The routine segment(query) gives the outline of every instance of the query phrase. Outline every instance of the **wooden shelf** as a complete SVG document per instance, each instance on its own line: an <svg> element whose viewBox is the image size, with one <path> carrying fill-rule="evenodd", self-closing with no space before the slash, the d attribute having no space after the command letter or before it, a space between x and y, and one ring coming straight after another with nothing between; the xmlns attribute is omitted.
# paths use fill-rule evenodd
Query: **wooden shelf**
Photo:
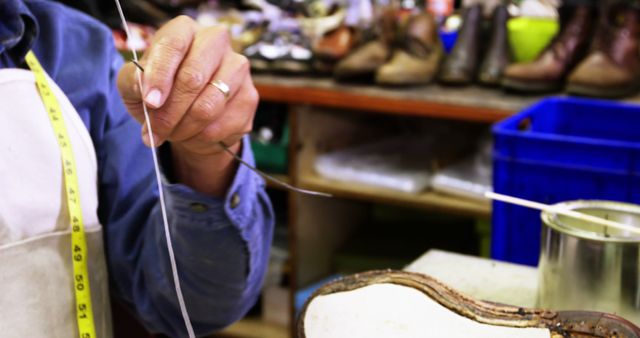
<svg viewBox="0 0 640 338"><path fill-rule="evenodd" d="M341 197L359 200L379 202L417 208L421 209L445 211L449 213L472 216L476 217L489 218L491 213L491 203L471 200L430 191L418 194L406 193L372 186L329 180L316 175L306 175L300 178L299 183L302 188L314 190L329 193L337 197Z"/></svg>
<svg viewBox="0 0 640 338"><path fill-rule="evenodd" d="M370 85L340 84L328 78L292 77L259 74L252 77L263 101L293 104L304 104L391 114L410 115L482 122L496 122L520 110L538 100L540 96L523 96L507 94L500 90L475 86L463 87L446 87L434 85L400 88L389 88Z"/></svg>

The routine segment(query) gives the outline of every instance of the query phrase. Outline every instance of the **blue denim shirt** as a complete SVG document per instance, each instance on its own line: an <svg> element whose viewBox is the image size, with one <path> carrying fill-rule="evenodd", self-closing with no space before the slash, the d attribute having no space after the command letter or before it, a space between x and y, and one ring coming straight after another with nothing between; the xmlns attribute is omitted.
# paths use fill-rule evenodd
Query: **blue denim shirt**
<svg viewBox="0 0 640 338"><path fill-rule="evenodd" d="M47 72L68 96L92 137L99 165L99 218L104 227L107 257L112 293L130 306L150 331L176 337L186 335L176 298L166 247L150 150L142 144L140 127L127 113L115 85L117 73L123 62L113 45L111 33L107 28L89 17L54 2L41 0L0 0L0 68L23 66L23 57L29 49L33 50ZM186 303L197 334L203 334L217 330L242 317L257 299L265 272L273 230L274 216L262 179L241 165L225 198L210 198L180 184L166 184L165 189L176 257ZM249 143L245 137L242 156L246 161L253 162Z"/></svg>

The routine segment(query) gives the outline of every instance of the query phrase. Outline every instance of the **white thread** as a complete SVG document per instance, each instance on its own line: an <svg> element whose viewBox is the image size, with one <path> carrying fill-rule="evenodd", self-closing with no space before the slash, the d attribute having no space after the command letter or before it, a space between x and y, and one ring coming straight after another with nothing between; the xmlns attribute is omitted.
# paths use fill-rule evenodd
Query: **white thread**
<svg viewBox="0 0 640 338"><path fill-rule="evenodd" d="M180 281L178 275L177 266L170 236L169 226L163 192L162 183L157 156L155 148L155 141L152 135L152 130L148 110L143 98L141 97L145 119L145 123L149 134L149 138L157 183L159 192L159 198L161 206L162 215L167 246L178 301L188 334L189 338L195 338L194 332L184 300L180 285ZM123 28L125 31L128 45L130 35L130 31L120 4L119 0L115 0L116 5L121 19ZM140 91L142 94L142 79L140 69L136 68L136 75ZM136 49L129 46L133 54L134 61L138 62L137 52Z"/></svg>

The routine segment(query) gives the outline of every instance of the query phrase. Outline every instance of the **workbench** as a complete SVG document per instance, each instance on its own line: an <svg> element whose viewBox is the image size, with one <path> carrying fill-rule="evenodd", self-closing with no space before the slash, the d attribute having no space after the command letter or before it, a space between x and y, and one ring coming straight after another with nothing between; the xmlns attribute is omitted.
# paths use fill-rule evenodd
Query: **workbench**
<svg viewBox="0 0 640 338"><path fill-rule="evenodd" d="M406 267L406 271L422 273L435 278L462 293L475 299L489 301L521 307L536 307L536 295L538 283L537 268L498 261L485 258L464 255L438 250L430 250Z"/></svg>
<svg viewBox="0 0 640 338"><path fill-rule="evenodd" d="M379 132L379 125L386 127L399 120L412 122L437 121L459 124L461 136L465 136L464 128L471 126L488 129L492 124L513 114L540 100L542 96L528 96L506 93L498 88L486 88L477 86L449 87L433 84L424 86L393 88L362 84L339 84L328 78L283 76L266 74L254 74L253 79L262 102L281 104L287 109L290 134L288 174L277 177L299 187L329 193L335 197L328 199L287 192L286 214L279 217L288 225L290 258L288 274L292 310L295 292L333 273L332 257L360 224L365 223L372 204L392 205L433 213L469 217L488 223L491 216L491 203L487 201L470 200L428 190L417 194L407 193L349 182L329 180L317 174L313 166L318 155L347 147ZM412 264L410 269L423 266L422 261L429 272L467 293L496 301L515 299L523 306L534 306L536 277L534 268L519 267L434 251ZM485 285L500 285L499 291L492 294L489 289L483 289ZM640 102L640 95L626 100L630 102ZM519 271L521 278L512 276L510 270ZM479 267L459 270L459 265ZM489 267L505 274L496 274ZM292 311L291 331L294 316ZM460 262L450 264L449 260Z"/></svg>

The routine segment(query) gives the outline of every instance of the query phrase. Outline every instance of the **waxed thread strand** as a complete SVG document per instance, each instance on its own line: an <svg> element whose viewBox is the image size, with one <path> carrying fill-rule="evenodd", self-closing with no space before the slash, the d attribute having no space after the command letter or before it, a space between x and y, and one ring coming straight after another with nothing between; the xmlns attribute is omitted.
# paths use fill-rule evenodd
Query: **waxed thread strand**
<svg viewBox="0 0 640 338"><path fill-rule="evenodd" d="M180 281L169 229L169 225L163 191L162 181L156 151L154 139L147 106L143 98L141 97L145 120L149 137L156 179L159 192L159 197L166 241L178 302L189 338L195 338L194 332L185 303L180 284ZM123 28L126 34L127 42L128 47L131 49L135 63L139 65L136 48L129 46L130 36L130 31L120 4L119 0L115 0L116 5L121 19ZM140 69L136 69L136 75L140 91L142 94L142 79Z"/></svg>

